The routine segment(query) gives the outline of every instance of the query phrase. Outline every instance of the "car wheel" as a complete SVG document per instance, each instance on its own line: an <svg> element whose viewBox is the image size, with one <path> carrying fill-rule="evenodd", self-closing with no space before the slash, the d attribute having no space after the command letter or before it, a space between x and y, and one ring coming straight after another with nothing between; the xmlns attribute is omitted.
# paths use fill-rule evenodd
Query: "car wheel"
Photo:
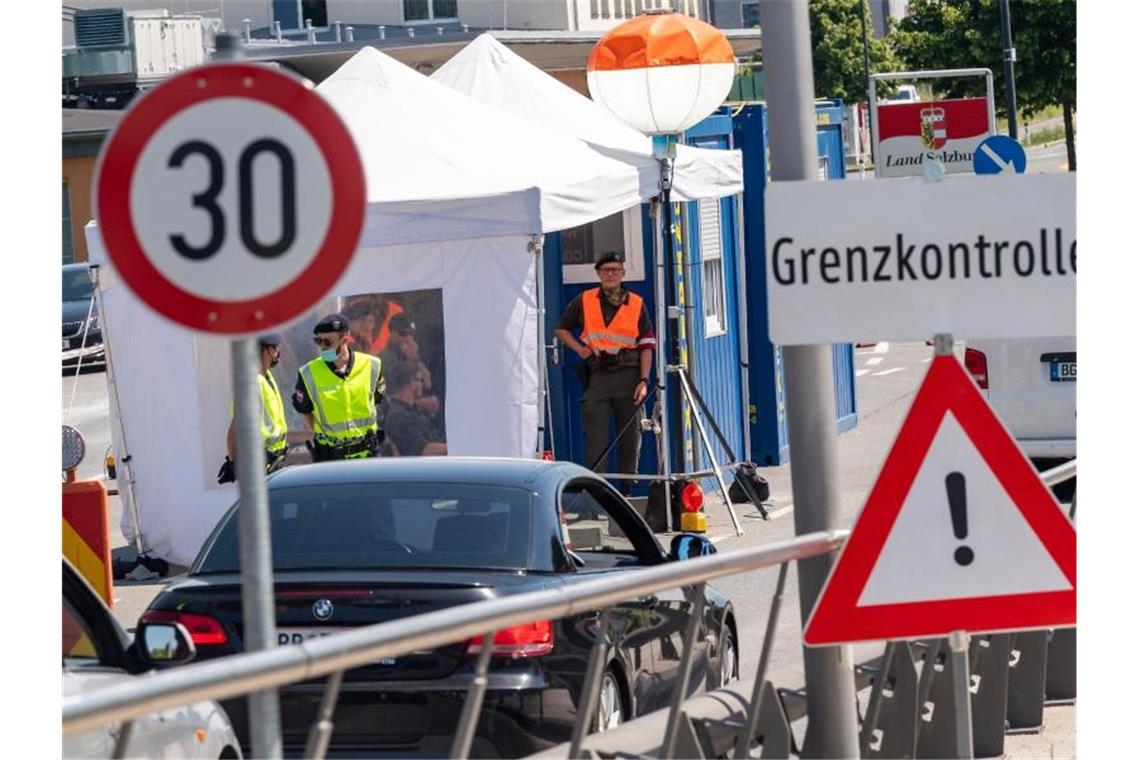
<svg viewBox="0 0 1140 760"><path fill-rule="evenodd" d="M722 643L720 655L719 680L718 687L725 685L737 677L737 654L735 638L732 630L726 621L724 631L724 639Z"/></svg>
<svg viewBox="0 0 1140 760"><path fill-rule="evenodd" d="M616 675L612 669L607 669L602 678L599 692L596 725L596 730L600 732L612 729L621 725L624 720L624 711L622 699L621 686Z"/></svg>

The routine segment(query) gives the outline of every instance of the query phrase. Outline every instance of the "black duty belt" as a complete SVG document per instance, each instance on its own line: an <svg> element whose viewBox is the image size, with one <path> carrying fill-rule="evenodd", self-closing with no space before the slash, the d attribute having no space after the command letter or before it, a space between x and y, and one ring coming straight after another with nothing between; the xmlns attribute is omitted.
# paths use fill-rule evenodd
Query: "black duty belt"
<svg viewBox="0 0 1140 760"><path fill-rule="evenodd" d="M377 450L382 439L378 434L371 432L361 439L343 444L329 444L314 440L314 460L323 461L343 459L361 453L371 453Z"/></svg>
<svg viewBox="0 0 1140 760"><path fill-rule="evenodd" d="M629 367L638 368L640 351L623 349L615 353L602 353L591 356L589 362L592 369L615 369L623 367Z"/></svg>

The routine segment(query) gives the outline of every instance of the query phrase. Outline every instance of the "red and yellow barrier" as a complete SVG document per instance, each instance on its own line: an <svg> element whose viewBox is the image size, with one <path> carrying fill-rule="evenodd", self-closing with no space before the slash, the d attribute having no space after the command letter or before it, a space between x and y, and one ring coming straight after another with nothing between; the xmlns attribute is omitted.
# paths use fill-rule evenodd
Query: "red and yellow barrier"
<svg viewBox="0 0 1140 760"><path fill-rule="evenodd" d="M113 592L109 527L108 497L106 488L100 481L89 480L63 483L63 528L62 532L63 554L103 598L109 607L113 605Z"/></svg>

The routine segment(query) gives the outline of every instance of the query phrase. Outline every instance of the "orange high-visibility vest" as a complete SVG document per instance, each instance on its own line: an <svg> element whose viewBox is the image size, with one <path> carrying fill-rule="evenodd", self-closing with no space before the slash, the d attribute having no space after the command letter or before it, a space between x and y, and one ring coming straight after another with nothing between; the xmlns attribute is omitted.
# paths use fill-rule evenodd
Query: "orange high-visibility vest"
<svg viewBox="0 0 1140 760"><path fill-rule="evenodd" d="M599 352L615 354L621 350L632 350L636 348L639 331L638 326L643 306L643 299L634 292L628 292L628 300L619 307L611 322L606 326L601 307L601 288L595 288L582 293L583 327L580 339L584 345Z"/></svg>

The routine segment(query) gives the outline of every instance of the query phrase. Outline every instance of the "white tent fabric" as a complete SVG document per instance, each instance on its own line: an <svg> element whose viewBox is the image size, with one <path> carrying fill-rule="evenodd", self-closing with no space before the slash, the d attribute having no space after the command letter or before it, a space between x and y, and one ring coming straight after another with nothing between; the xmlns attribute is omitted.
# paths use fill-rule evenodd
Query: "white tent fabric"
<svg viewBox="0 0 1140 760"><path fill-rule="evenodd" d="M489 33L483 33L438 69L431 78L479 101L493 105L542 126L545 132L556 132L583 140L603 152L636 164L656 176L658 171L650 138L621 121L604 108L533 65L500 43ZM672 196L674 200L685 201L733 195L743 190L742 158L739 151L704 149L681 145L678 149L674 169Z"/></svg>
<svg viewBox="0 0 1140 760"><path fill-rule="evenodd" d="M567 134L536 129L534 123L479 102L421 74L373 48L366 46L317 87L346 123L361 154L367 180L369 208L362 246L494 235L549 232L581 225L637 205L657 192L657 168L606 155Z"/></svg>

